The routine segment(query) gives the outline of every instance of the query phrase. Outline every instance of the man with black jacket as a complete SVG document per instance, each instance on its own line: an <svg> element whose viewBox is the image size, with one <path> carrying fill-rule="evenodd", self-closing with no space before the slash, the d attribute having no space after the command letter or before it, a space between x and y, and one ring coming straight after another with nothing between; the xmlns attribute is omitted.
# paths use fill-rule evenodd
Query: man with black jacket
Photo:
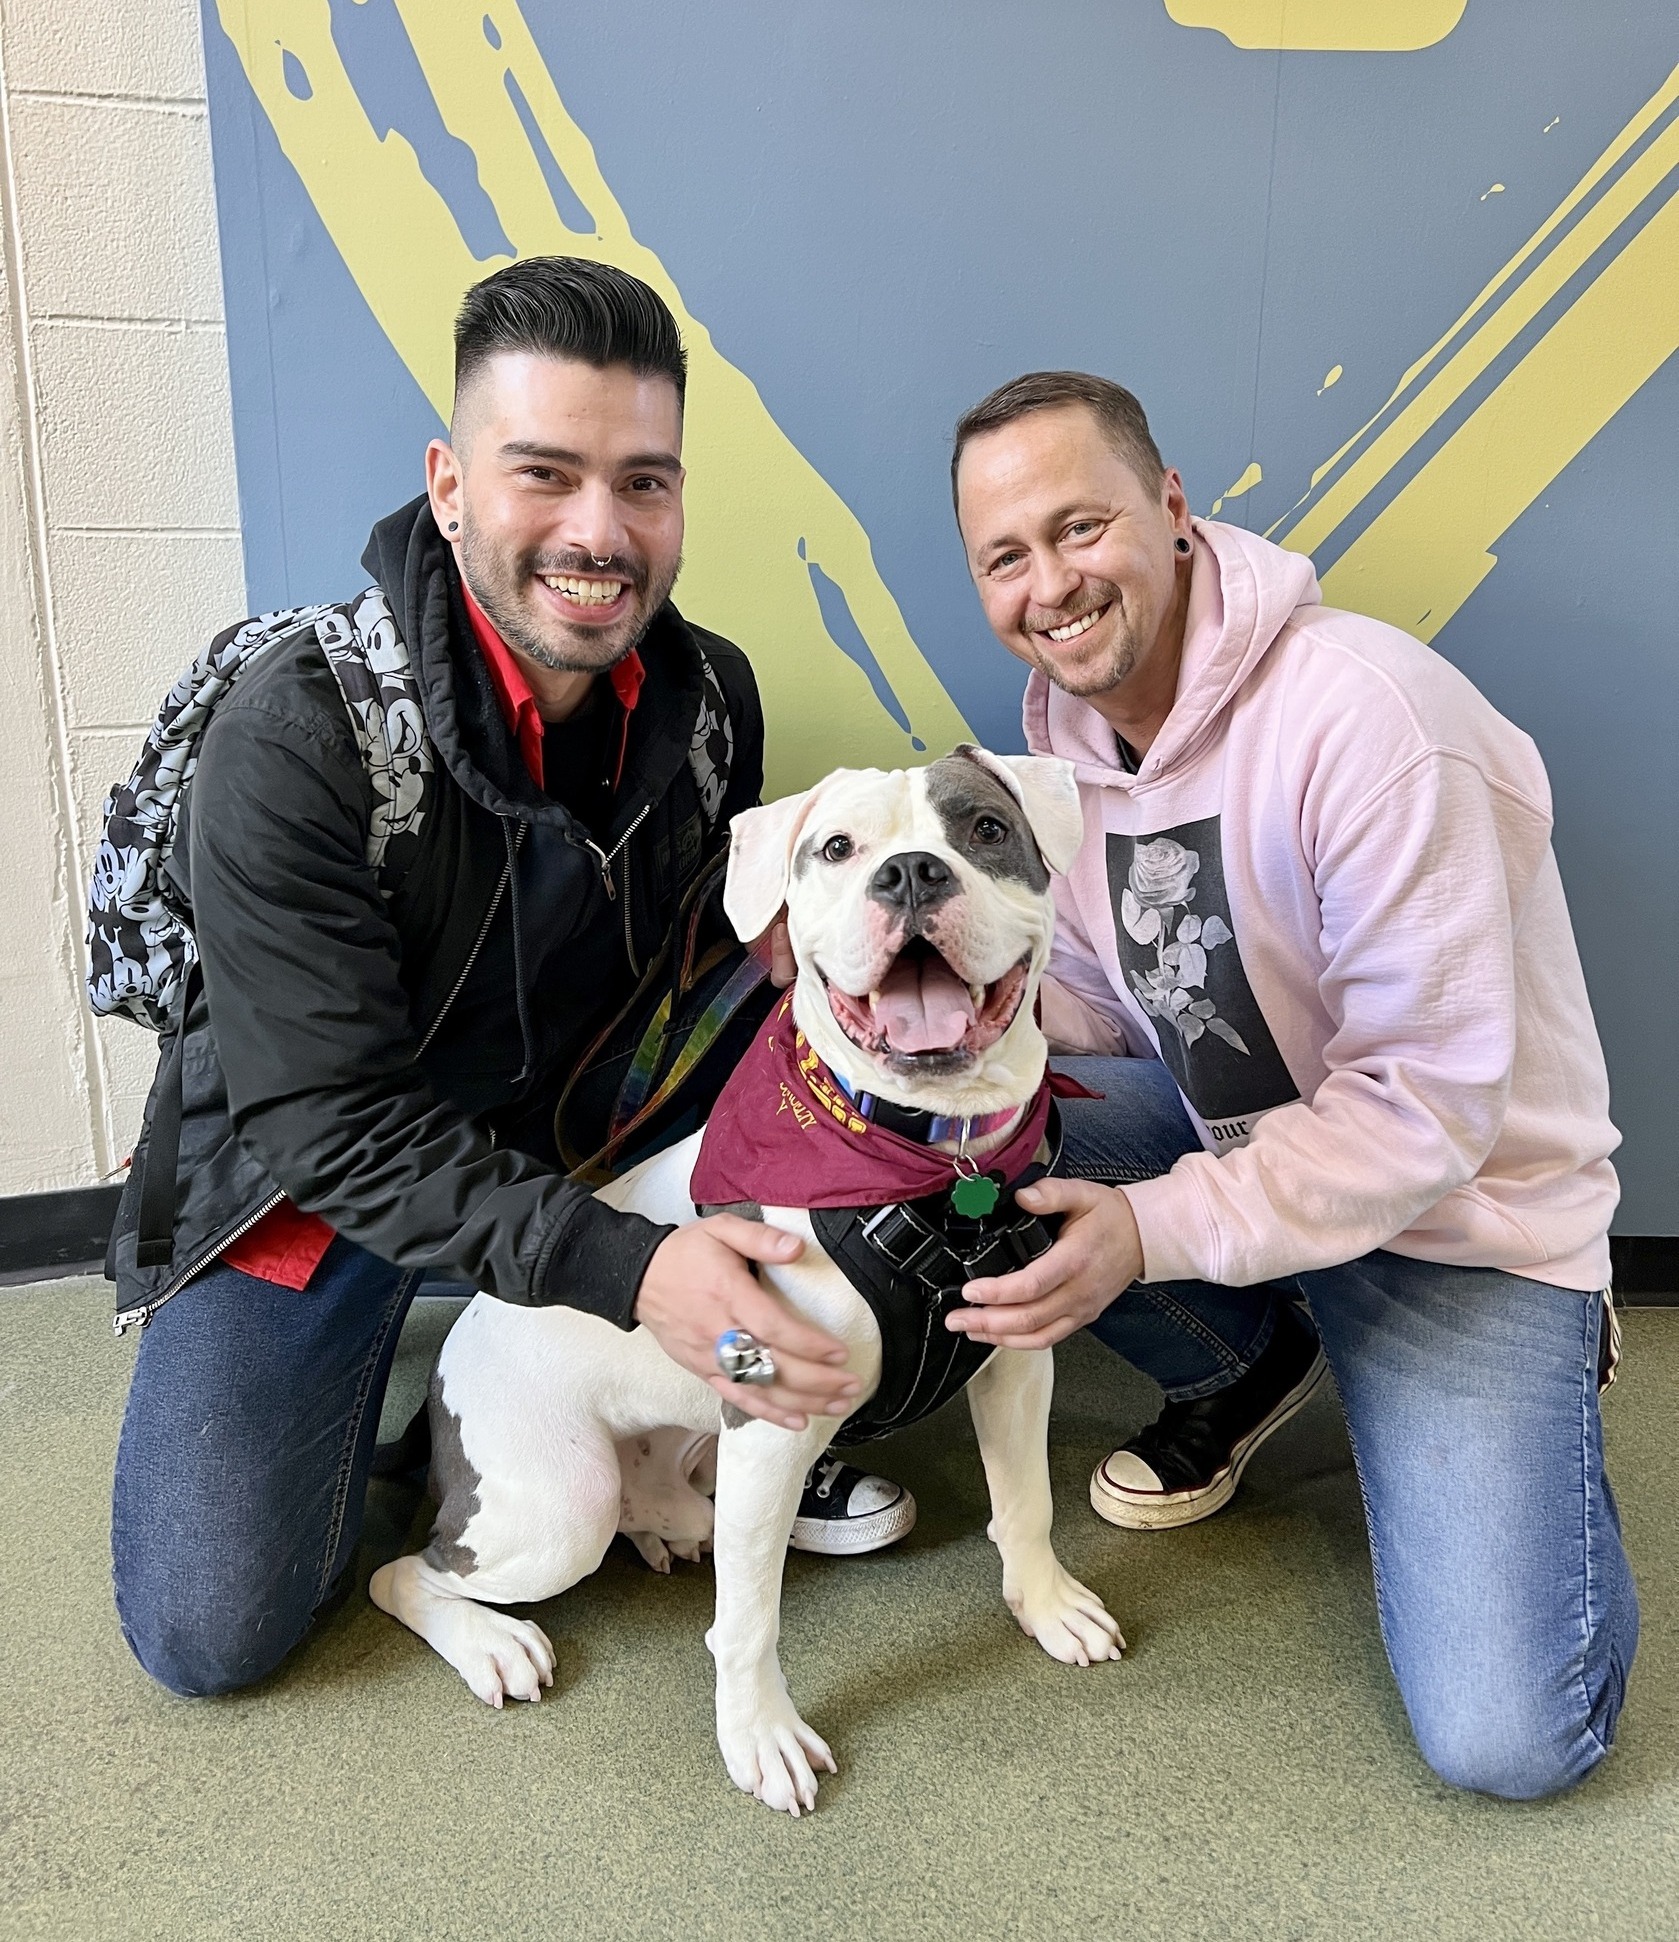
<svg viewBox="0 0 1679 1942"><path fill-rule="evenodd" d="M580 1059L658 961L685 893L761 789L763 722L751 669L737 647L684 621L670 601L683 538L681 442L685 358L671 313L646 284L601 264L553 257L514 264L469 291L456 330L456 398L449 439L427 449L427 494L380 523L363 558L386 598L419 691L399 773L371 775L313 628L267 651L210 719L168 867L171 896L191 917L201 965L180 1042L181 1132L169 1263L138 1265L139 1186L162 1087L155 1088L113 1248L123 1308L145 1322L118 1454L113 1507L114 1584L126 1638L149 1673L180 1694L230 1691L272 1670L349 1580L385 1383L404 1312L427 1271L519 1304L565 1303L650 1332L744 1411L799 1428L808 1413L841 1413L856 1390L837 1341L800 1321L752 1277L750 1262L794 1258L797 1239L729 1215L672 1230L606 1207L563 1174L553 1126L557 1099ZM806 1493L805 1548L864 1550L903 1534L914 1514L903 1491L827 1463ZM719 1373L715 1343L726 1329L746 1328L773 1352L777 1382L748 1389ZM368 835L376 815L405 839L396 882L369 866Z"/></svg>

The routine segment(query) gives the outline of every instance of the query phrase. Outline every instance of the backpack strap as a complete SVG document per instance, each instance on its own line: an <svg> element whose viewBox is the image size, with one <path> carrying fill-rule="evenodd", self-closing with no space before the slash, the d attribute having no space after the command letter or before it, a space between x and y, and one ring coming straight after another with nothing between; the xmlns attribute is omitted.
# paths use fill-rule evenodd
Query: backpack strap
<svg viewBox="0 0 1679 1942"><path fill-rule="evenodd" d="M136 1268L169 1267L173 1257L173 1235L178 1187L178 1163L183 1114L183 1063L188 1013L201 977L201 966L195 954L180 981L178 1014L156 1088L142 1171L136 1233Z"/></svg>
<svg viewBox="0 0 1679 1942"><path fill-rule="evenodd" d="M367 862L380 874L380 889L389 895L405 869L426 810L427 779L434 767L434 755L426 731L408 646L396 624L383 590L373 585L350 603L321 611L314 630L342 694L357 746L373 788L374 806L366 847Z"/></svg>
<svg viewBox="0 0 1679 1942"><path fill-rule="evenodd" d="M702 692L689 750L689 763L709 832L715 836L730 779L734 752L734 732L725 691L709 659L700 651Z"/></svg>

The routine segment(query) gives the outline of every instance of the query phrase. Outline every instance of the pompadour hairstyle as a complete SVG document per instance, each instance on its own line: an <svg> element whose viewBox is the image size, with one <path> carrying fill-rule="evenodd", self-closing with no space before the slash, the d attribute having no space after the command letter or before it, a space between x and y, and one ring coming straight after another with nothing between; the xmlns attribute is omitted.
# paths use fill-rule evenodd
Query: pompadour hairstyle
<svg viewBox="0 0 1679 1942"><path fill-rule="evenodd" d="M1116 452L1146 486L1157 489L1166 471L1140 402L1130 391L1107 379L1073 370L1027 373L998 388L964 414L955 430L951 467L952 503L957 503L957 471L964 447L975 437L1003 427L1035 411L1073 404L1083 405L1093 413Z"/></svg>
<svg viewBox="0 0 1679 1942"><path fill-rule="evenodd" d="M680 402L685 398L686 356L676 322L665 302L645 282L610 265L574 257L548 256L521 259L475 284L467 291L454 325L456 393L487 360L504 351L576 359L599 369L622 364L641 375L663 375L674 384Z"/></svg>

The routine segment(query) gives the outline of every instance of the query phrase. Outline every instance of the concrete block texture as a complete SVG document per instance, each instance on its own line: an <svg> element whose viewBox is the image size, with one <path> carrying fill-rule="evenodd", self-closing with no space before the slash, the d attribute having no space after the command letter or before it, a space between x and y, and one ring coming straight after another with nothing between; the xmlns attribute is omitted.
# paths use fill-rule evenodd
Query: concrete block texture
<svg viewBox="0 0 1679 1942"><path fill-rule="evenodd" d="M156 1035L128 1020L106 1019L95 1021L95 1039L104 1085L104 1133L112 1167L117 1167L132 1154L142 1127L144 1107L155 1075L160 1050Z"/></svg>
<svg viewBox="0 0 1679 1942"><path fill-rule="evenodd" d="M91 534L59 531L48 534L52 597L67 718L72 730L149 723L173 680L215 633L246 614L241 545L236 535L145 533Z"/></svg>
<svg viewBox="0 0 1679 1942"><path fill-rule="evenodd" d="M0 272L0 813L10 834L0 872L12 940L0 963L9 1064L0 1120L0 1196L93 1184L131 1148L157 1053L151 1035L121 1023L92 1024L85 1004L81 939L86 882L106 788L128 769L162 693L208 636L245 611L218 258L197 0L0 0L0 86L6 106L0 189L9 247Z"/></svg>
<svg viewBox="0 0 1679 1942"><path fill-rule="evenodd" d="M0 282L0 474L0 818L11 835L0 859L0 886L7 913L7 946L0 954L0 1015L6 1019L6 1077L0 1121L0 1194L87 1183L97 1176L98 1159L90 1097L86 1018L79 1001L74 922L75 876L64 818L64 792L57 764L57 711L36 595L24 458L26 443L20 409L20 372L10 287Z"/></svg>
<svg viewBox="0 0 1679 1942"><path fill-rule="evenodd" d="M31 315L220 321L222 309L217 253L203 242L214 233L215 213L207 116L202 109L23 96L11 105L11 134L23 268Z"/></svg>
<svg viewBox="0 0 1679 1942"><path fill-rule="evenodd" d="M220 329L42 322L32 334L47 521L51 527L234 529L238 517L225 339Z"/></svg>
<svg viewBox="0 0 1679 1942"><path fill-rule="evenodd" d="M201 99L204 91L204 72L198 8L194 0L86 0L74 6L63 0L2 0L0 22L9 89L131 95L173 100Z"/></svg>

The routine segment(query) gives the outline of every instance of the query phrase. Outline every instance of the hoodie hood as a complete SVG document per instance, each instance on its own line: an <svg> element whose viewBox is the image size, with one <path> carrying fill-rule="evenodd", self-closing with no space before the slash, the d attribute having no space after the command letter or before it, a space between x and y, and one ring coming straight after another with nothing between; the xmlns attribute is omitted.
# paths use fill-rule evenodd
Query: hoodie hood
<svg viewBox="0 0 1679 1942"><path fill-rule="evenodd" d="M438 529L423 493L373 527L361 563L383 588L409 644L428 732L453 780L472 801L495 815L559 828L578 848L594 847L568 811L533 783L500 709L484 659L472 639L452 548ZM704 691L701 650L680 612L667 600L637 646L647 672L646 688L630 719L617 810L603 840L612 844L668 787L687 762Z"/></svg>
<svg viewBox="0 0 1679 1942"><path fill-rule="evenodd" d="M1196 545L1177 696L1161 730L1134 777L1116 766L1114 731L1090 704L1063 692L1036 670L1030 675L1022 705L1028 749L1072 760L1082 780L1126 788L1163 779L1188 765L1216 732L1223 715L1299 609L1318 605L1322 597L1311 561L1237 527L1214 521L1195 521Z"/></svg>
<svg viewBox="0 0 1679 1942"><path fill-rule="evenodd" d="M408 644L429 735L452 779L475 804L497 816L530 820L543 814L568 825L563 811L549 804L529 777L499 711L489 674L476 650L455 652L471 640L449 550L434 521L427 498L422 494L375 524L362 556L362 564L383 589Z"/></svg>

